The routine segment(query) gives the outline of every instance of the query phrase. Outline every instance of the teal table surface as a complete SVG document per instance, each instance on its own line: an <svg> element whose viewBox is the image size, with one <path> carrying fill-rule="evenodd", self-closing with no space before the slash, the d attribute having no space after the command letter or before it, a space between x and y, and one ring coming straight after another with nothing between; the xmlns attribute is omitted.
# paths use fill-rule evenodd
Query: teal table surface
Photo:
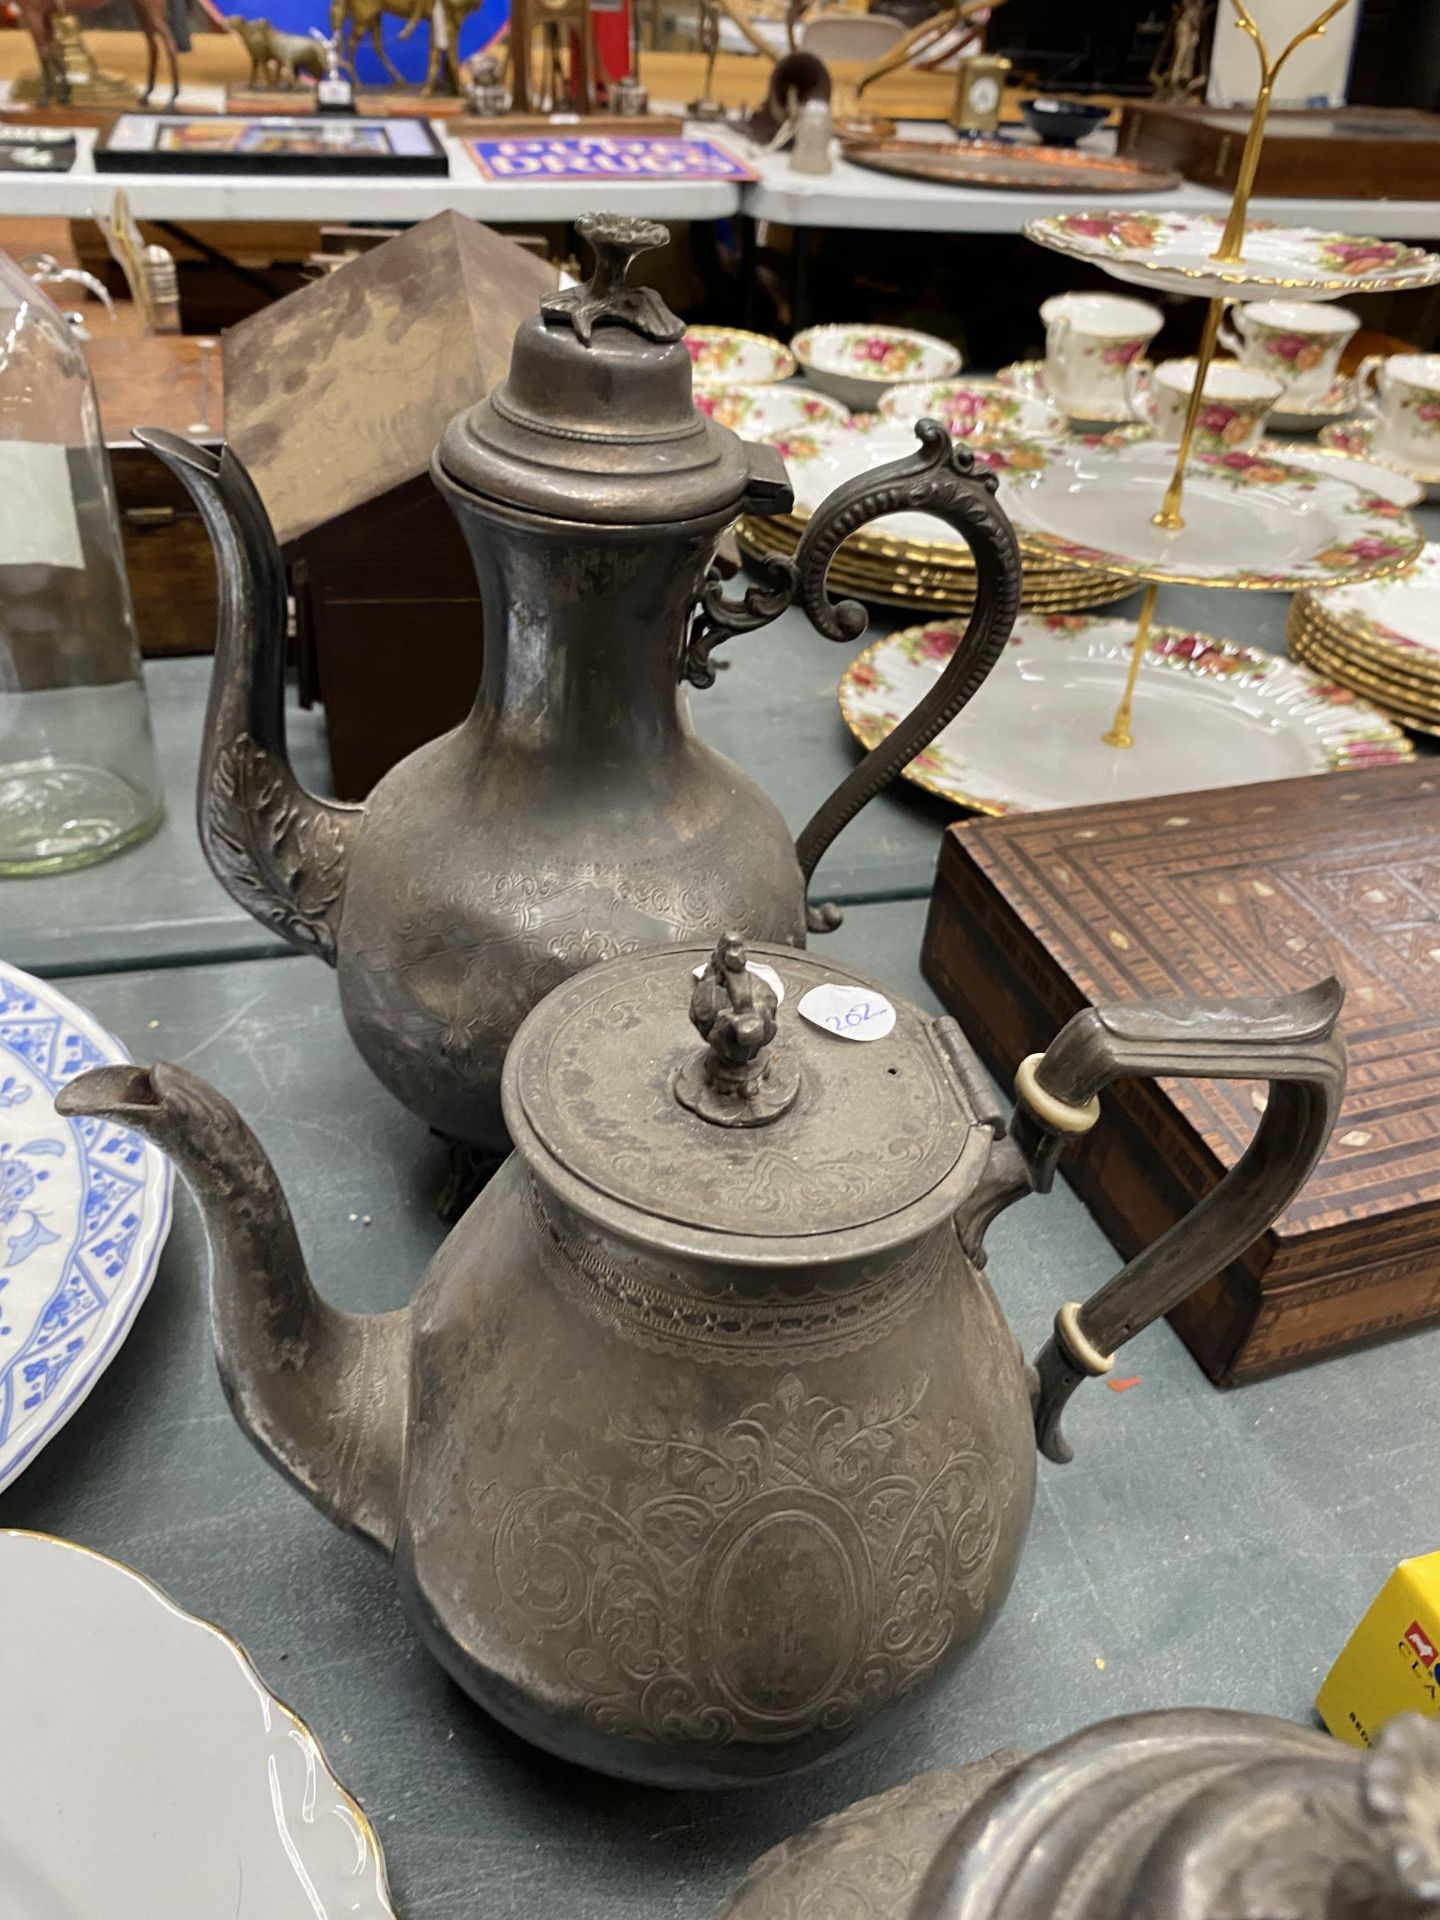
<svg viewBox="0 0 1440 1920"><path fill-rule="evenodd" d="M196 771L211 662L198 658L150 662L146 670L157 748L166 787L167 816L153 839L107 862L68 874L0 882L0 951L16 965L47 975L278 956L285 948L225 894L206 867L194 826ZM854 651L823 639L794 611L760 632L737 637L715 655L727 663L711 689L687 696L700 735L759 779L797 832L860 757L841 720L836 695L840 675ZM940 835L957 810L899 780L852 821L820 865L814 895L846 903L929 896ZM1277 649L1283 647L1284 595L1204 595L1176 588L1163 595L1159 617L1189 624L1233 616L1217 630ZM320 793L329 790L328 756L320 711L300 711L292 699L288 719L292 757L300 778ZM868 639L914 620L873 610Z"/></svg>
<svg viewBox="0 0 1440 1920"><path fill-rule="evenodd" d="M1033 1748L1100 1716L1155 1706L1214 1703L1305 1718L1322 1673L1394 1563L1436 1545L1431 1475L1440 1445L1432 1335L1413 1338L1228 1395L1213 1390L1163 1324L1125 1351L1126 1392L1084 1386L1067 1419L1078 1458L1064 1469L1042 1464L1029 1549L1001 1619L975 1656L880 1746L826 1770L754 1791L673 1795L588 1776L526 1748L471 1706L421 1648L379 1557L323 1520L250 1449L225 1408L209 1351L204 1238L184 1194L154 1290L116 1361L74 1418L0 1499L0 1526L49 1530L119 1557L240 1638L268 1683L305 1718L373 1819L387 1852L398 1913L413 1920L707 1920L755 1854L814 1818L928 1767L960 1762L1006 1744ZM428 1201L441 1169L436 1144L372 1079L344 1037L330 972L310 960L291 958L79 976L68 988L141 1057L177 1059L227 1090L275 1157L319 1285L347 1309L401 1306L442 1234ZM993 1281L1027 1352L1041 1343L1058 1302L1085 1294L1113 1271L1113 1253L1074 1197L1065 1188L1007 1213L991 1236ZM916 969L925 906L911 901L853 908L829 950L933 1007Z"/></svg>

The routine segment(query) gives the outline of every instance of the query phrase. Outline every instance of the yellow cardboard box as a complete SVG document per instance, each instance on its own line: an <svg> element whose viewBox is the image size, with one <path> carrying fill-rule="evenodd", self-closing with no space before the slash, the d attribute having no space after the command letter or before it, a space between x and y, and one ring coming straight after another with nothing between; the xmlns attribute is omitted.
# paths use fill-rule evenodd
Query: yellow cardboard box
<svg viewBox="0 0 1440 1920"><path fill-rule="evenodd" d="M1356 1747L1369 1747L1387 1721L1404 1712L1440 1715L1440 1551L1403 1561L1392 1573L1341 1652L1317 1694L1316 1707L1331 1733Z"/></svg>

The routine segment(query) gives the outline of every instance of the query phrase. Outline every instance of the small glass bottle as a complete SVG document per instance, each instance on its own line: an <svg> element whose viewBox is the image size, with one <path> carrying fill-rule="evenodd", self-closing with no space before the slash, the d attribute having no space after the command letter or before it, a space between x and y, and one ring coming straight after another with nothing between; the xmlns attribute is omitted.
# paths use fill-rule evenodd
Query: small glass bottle
<svg viewBox="0 0 1440 1920"><path fill-rule="evenodd" d="M163 806L113 488L92 378L83 353L58 309L6 254L0 251L0 877L58 871L99 860L144 837L159 824Z"/></svg>

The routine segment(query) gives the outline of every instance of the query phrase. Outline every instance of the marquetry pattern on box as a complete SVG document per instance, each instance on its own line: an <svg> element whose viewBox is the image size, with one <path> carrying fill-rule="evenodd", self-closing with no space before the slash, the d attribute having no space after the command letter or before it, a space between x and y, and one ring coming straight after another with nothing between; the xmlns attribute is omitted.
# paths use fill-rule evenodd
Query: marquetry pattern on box
<svg viewBox="0 0 1440 1920"><path fill-rule="evenodd" d="M1261 1377L1440 1318L1440 767L1416 764L954 826L945 838L923 955L927 976L1002 1080L1077 1010L1108 1000L1288 992L1334 971L1348 987L1343 1023L1350 1054L1349 1091L1330 1146L1305 1189L1264 1239L1175 1313L1172 1321L1211 1378L1224 1385ZM1064 1171L1128 1258L1189 1209L1239 1157L1253 1131L1264 1087L1241 1083L1124 1081L1105 1093L1103 1123L1068 1151Z"/></svg>

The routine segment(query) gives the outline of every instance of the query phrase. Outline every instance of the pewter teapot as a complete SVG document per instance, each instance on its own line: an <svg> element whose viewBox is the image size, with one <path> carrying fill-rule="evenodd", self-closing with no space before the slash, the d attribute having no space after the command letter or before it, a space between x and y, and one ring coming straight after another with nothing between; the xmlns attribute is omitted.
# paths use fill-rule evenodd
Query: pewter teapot
<svg viewBox="0 0 1440 1920"><path fill-rule="evenodd" d="M962 1034L850 970L788 947L751 949L776 991L732 932L714 948L658 948L572 975L523 1022L504 1067L504 1113L516 1149L449 1236L406 1310L364 1317L338 1312L313 1291L275 1172L233 1108L179 1066L103 1067L74 1080L56 1104L135 1128L174 1155L207 1218L218 1367L236 1419L281 1471L324 1510L392 1555L407 1604L428 1644L459 1684L495 1716L542 1747L621 1776L692 1787L776 1774L841 1752L918 1698L978 1639L1009 1588L1033 1506L1036 1447L1063 1461L1060 1410L1082 1379L1107 1372L1120 1345L1252 1244L1303 1182L1329 1134L1345 1076L1335 981L1285 999L1124 1005L1081 1013L1019 1070L1008 1124ZM985 1229L1004 1208L1050 1186L1064 1140L1096 1123L1099 1090L1119 1075L1157 1074L1269 1080L1269 1101L1245 1156L1194 1210L1085 1303L1064 1305L1033 1369L1025 1364L983 1272Z"/></svg>
<svg viewBox="0 0 1440 1920"><path fill-rule="evenodd" d="M669 237L656 223L602 216L577 222L596 252L592 282L551 296L517 335L507 384L446 428L432 474L462 525L481 583L484 631L482 684L467 722L397 764L360 807L323 802L300 789L286 761L283 730L284 572L267 514L241 463L155 429L137 433L193 493L216 546L222 602L199 785L199 832L212 868L234 898L283 937L336 966L345 1021L362 1055L387 1088L440 1132L493 1156L507 1149L498 1091L505 1052L522 1018L554 985L598 959L735 925L750 938L804 946L807 880L835 834L967 703L1004 647L1019 603L1019 550L986 475L933 422L920 423L918 453L839 487L810 520L793 560L776 556L740 601L725 598L711 566L718 537L738 515L788 511L793 496L775 450L746 444L695 408L682 324L653 291L624 285L630 258ZM903 724L859 763L794 842L778 810L751 780L694 735L683 687L711 684L715 644L772 620L798 594L817 629L837 642L858 639L867 618L856 601L831 602L824 585L831 555L866 520L903 508L931 512L957 528L976 558L976 609L939 683ZM836 925L838 912L822 906L809 915L810 929Z"/></svg>
<svg viewBox="0 0 1440 1920"><path fill-rule="evenodd" d="M1372 1750L1359 1751L1311 1728L1251 1713L1204 1709L1177 1709L1119 1717L1090 1727L1028 1759L1004 1750L970 1765L929 1773L832 1816L769 1852L755 1867L719 1920L1057 1920L1368 1920L1440 1920L1440 1856L1435 1839L1440 1793L1440 1726L1414 1713L1381 1728Z"/></svg>

